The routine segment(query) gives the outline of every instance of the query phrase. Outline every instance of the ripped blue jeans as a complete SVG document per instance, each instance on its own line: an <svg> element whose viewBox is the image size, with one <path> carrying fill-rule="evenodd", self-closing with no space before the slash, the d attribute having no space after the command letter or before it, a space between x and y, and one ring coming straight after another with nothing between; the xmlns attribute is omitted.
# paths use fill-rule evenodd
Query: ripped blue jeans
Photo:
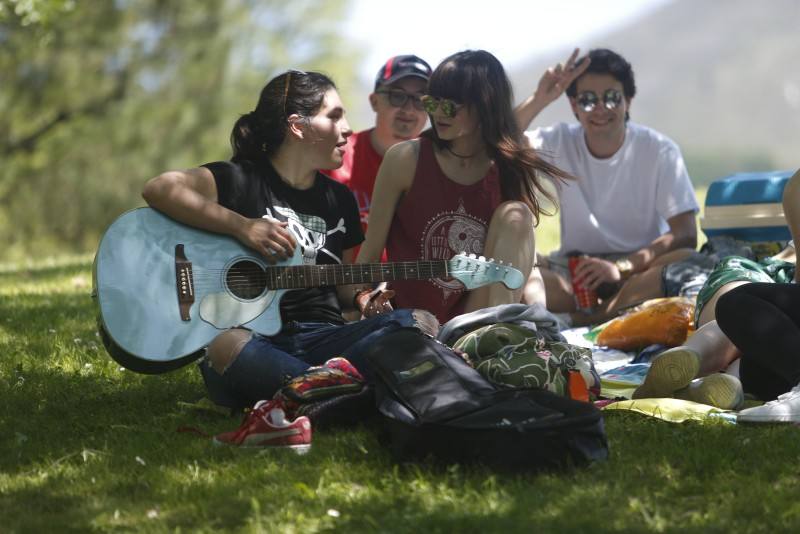
<svg viewBox="0 0 800 534"><path fill-rule="evenodd" d="M380 336L401 328L417 326L413 309L400 309L386 314L343 325L335 325L326 323L296 322L288 323L280 333L269 338L255 333L221 375L214 369L206 358L200 360L199 367L212 401L220 405L236 409L253 406L258 400L269 399L289 380L305 372L309 367L319 365L336 356L342 356L349 360L370 383L373 377L365 356L366 351Z"/></svg>

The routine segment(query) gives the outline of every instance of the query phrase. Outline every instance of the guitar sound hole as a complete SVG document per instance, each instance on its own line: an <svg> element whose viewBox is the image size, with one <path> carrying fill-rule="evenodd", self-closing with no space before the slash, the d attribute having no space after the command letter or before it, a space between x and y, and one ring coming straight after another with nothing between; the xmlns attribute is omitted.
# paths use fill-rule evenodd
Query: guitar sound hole
<svg viewBox="0 0 800 534"><path fill-rule="evenodd" d="M253 261L246 260L235 263L229 270L226 275L226 284L229 290L237 297L244 300L254 299L263 293L266 285L265 273L261 266Z"/></svg>

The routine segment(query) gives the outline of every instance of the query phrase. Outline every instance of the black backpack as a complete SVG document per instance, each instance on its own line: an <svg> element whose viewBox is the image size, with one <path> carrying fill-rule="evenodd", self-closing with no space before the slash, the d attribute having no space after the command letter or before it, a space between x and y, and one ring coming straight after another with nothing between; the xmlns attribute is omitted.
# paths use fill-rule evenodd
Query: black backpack
<svg viewBox="0 0 800 534"><path fill-rule="evenodd" d="M494 467L513 469L538 469L579 465L608 458L608 447L601 412L591 404L566 398L541 389L497 389L447 346L411 327L386 334L368 350L367 357L375 374L376 404L385 424L385 437L394 456L399 460L417 459L429 456L447 463L480 463Z"/></svg>

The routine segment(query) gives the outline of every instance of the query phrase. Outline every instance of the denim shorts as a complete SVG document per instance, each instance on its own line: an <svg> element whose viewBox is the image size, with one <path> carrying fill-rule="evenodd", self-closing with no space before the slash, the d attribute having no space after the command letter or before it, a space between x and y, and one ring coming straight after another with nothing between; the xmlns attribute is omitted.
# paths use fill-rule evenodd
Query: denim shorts
<svg viewBox="0 0 800 534"><path fill-rule="evenodd" d="M367 349L382 335L404 327L416 327L413 309L400 309L392 312L348 324L338 325L326 323L290 322L277 335L268 337L255 333L232 362L222 374L213 369L207 359L200 360L199 367L210 397L215 403L232 408L241 408L251 406L260 400L269 399L288 381L306 371L309 367L321 365L333 357L342 356L349 360L362 374L368 382L372 381L373 375L365 357Z"/></svg>

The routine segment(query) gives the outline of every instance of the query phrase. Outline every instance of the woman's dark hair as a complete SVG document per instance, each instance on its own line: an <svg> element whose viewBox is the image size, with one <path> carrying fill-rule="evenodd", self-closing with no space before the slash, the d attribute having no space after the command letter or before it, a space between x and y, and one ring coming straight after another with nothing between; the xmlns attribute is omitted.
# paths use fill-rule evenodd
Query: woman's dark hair
<svg viewBox="0 0 800 534"><path fill-rule="evenodd" d="M321 73L291 70L272 78L262 90L255 110L243 115L236 121L231 134L231 144L233 151L232 161L255 160L273 155L284 141L288 128L288 117L294 114L304 117L311 117L321 108L325 94L329 90L336 87L330 78Z"/></svg>
<svg viewBox="0 0 800 534"><path fill-rule="evenodd" d="M499 60L487 51L479 50L469 50L450 55L436 68L429 80L428 94L441 98L448 98L470 107L477 114L482 135L489 156L496 164L499 172L502 200L515 200L524 202L531 210L538 225L539 214L544 212L537 196L542 195L555 205L554 195L542 187L540 172L557 179L571 178L568 174L541 159L525 140L513 114L512 105L513 95L511 85ZM440 139L433 128L425 133L440 148L449 148L450 142Z"/></svg>
<svg viewBox="0 0 800 534"><path fill-rule="evenodd" d="M624 96L628 99L632 99L636 93L636 88L633 71L631 64L620 55L608 49L593 49L585 56L581 58L576 62L576 66L580 65L588 57L591 61L585 72L570 84L566 90L566 95L572 98L576 97L577 91L577 81L583 76L587 74L606 74L610 75L622 84ZM630 118L629 112L626 111L625 119L627 122Z"/></svg>

